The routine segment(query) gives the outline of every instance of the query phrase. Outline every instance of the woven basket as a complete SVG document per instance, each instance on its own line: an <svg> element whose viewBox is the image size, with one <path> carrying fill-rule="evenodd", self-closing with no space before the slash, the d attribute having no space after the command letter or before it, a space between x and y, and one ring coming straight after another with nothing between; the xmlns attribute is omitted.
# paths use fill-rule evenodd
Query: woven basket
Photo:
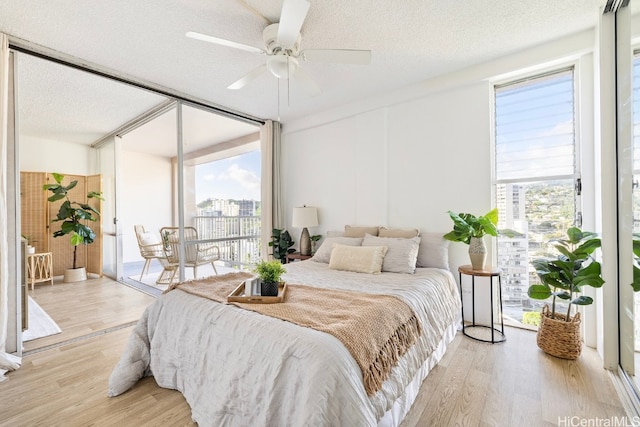
<svg viewBox="0 0 640 427"><path fill-rule="evenodd" d="M541 323L537 335L537 346L549 355L565 359L577 359L581 353L580 317L580 313L576 313L570 321L565 321L567 316L556 313L555 318L551 318L551 314L548 305L544 305L541 317Z"/></svg>

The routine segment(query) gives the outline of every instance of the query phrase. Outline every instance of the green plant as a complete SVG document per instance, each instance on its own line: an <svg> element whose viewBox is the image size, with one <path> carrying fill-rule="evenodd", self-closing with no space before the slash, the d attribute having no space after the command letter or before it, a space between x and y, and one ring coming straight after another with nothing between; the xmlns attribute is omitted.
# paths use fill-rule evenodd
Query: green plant
<svg viewBox="0 0 640 427"><path fill-rule="evenodd" d="M295 243L292 239L288 231L284 229L276 229L274 228L272 232L271 242L269 242L269 246L273 247L273 257L278 260L282 263L286 263L286 257L287 253L294 252L294 249L290 249Z"/></svg>
<svg viewBox="0 0 640 427"><path fill-rule="evenodd" d="M633 281L631 285L635 293L636 292L640 291L640 234L633 233L633 238Z"/></svg>
<svg viewBox="0 0 640 427"><path fill-rule="evenodd" d="M262 261L256 265L254 271L264 283L276 283L280 282L281 276L283 274L286 272L281 262L277 260L273 260L269 261Z"/></svg>
<svg viewBox="0 0 640 427"><path fill-rule="evenodd" d="M482 216L477 216L467 213L461 213L457 214L451 211L447 211L454 224L453 230L443 236L447 240L469 244L472 237L481 238L487 234L494 236L498 236L497 222L498 224L498 209L496 208Z"/></svg>
<svg viewBox="0 0 640 427"><path fill-rule="evenodd" d="M97 210L85 203L71 201L68 196L68 192L77 186L78 181L74 180L67 186L61 185L65 175L53 173L55 184L45 184L42 190L54 193L47 200L50 202L55 202L62 199L67 199L61 204L56 218L52 222L62 221L61 228L53 233L54 238L70 234L70 242L74 246L73 259L73 269L76 269L77 255L77 247L81 244L87 245L93 243L96 236L92 229L85 224L86 221L96 221L100 213ZM90 191L87 195L87 199L94 198L103 200L102 193Z"/></svg>
<svg viewBox="0 0 640 427"><path fill-rule="evenodd" d="M26 240L28 245L30 246L34 245L32 244L37 242L37 241L32 239L31 237L27 235L21 234L21 237Z"/></svg>
<svg viewBox="0 0 640 427"><path fill-rule="evenodd" d="M316 242L322 238L322 235L312 235L314 236L310 236L310 240L313 242Z"/></svg>
<svg viewBox="0 0 640 427"><path fill-rule="evenodd" d="M555 258L542 258L531 261L542 284L532 284L527 291L530 298L542 300L553 297L552 302L551 317L555 319L556 305L556 297L569 302L565 319L568 323L571 319L570 314L572 305L589 305L593 303L593 298L579 294L584 286L601 287L604 283L601 274L601 265L590 255L601 246L601 242L596 233L582 231L578 228L572 227L567 230L567 239L561 239L553 240L554 246L560 254Z"/></svg>

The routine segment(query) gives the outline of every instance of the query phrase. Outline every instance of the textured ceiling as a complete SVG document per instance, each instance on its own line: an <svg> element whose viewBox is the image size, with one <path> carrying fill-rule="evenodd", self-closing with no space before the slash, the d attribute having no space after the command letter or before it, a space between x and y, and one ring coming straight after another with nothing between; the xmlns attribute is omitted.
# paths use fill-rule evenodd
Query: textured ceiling
<svg viewBox="0 0 640 427"><path fill-rule="evenodd" d="M107 68L255 117L289 120L406 86L449 72L487 61L592 27L597 23L599 2L595 0L429 0L377 1L310 0L311 7L302 28L302 48L372 49L372 62L369 66L310 63L302 63L303 67L324 92L313 99L305 96L292 80L288 97L283 93L278 107L278 80L267 73L237 92L227 89L228 85L266 61L264 56L187 38L186 31L194 31L263 48L261 30L271 22L278 22L283 0L114 0L99 2L76 0L46 2L31 0L3 0L0 4L0 31ZM27 107L42 116L40 132L46 132L44 115L47 108L69 112L67 119L91 120L92 128L83 131L97 134L109 127L109 123L102 123L99 116L106 115L114 123L119 116L134 115L155 104L159 97L143 92L128 96L108 84L88 95L80 79L54 76L47 66L23 64L25 79L37 94L52 104ZM113 111L96 111L94 116L82 117L92 101ZM286 90L286 81L281 81L281 90ZM35 103L32 98L23 103Z"/></svg>

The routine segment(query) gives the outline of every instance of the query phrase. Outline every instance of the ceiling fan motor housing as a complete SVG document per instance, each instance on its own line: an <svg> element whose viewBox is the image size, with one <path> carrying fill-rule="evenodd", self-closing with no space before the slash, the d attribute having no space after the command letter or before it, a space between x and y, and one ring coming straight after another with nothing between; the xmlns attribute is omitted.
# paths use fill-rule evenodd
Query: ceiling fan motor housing
<svg viewBox="0 0 640 427"><path fill-rule="evenodd" d="M279 27L279 23L275 23L268 26L263 30L263 39L268 54L273 54L279 51L288 51L287 53L295 57L298 55L301 38L300 33L298 36L293 46L289 48L287 48L279 44L277 40Z"/></svg>

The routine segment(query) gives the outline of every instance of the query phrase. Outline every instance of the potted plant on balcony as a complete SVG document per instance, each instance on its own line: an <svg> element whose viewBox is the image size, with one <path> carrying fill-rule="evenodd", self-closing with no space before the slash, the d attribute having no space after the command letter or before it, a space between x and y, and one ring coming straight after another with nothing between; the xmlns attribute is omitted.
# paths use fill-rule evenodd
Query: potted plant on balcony
<svg viewBox="0 0 640 427"><path fill-rule="evenodd" d="M469 255L473 270L483 270L486 259L486 247L484 239L484 235L498 236L498 231L497 227L498 219L498 209L496 208L481 216L477 216L467 213L461 213L457 214L451 211L447 211L454 224L453 230L443 236L445 239L456 242L461 242L469 245Z"/></svg>
<svg viewBox="0 0 640 427"><path fill-rule="evenodd" d="M254 272L257 273L261 283L261 296L278 296L278 290L281 279L281 275L285 273L286 271L280 261L276 260L269 261L262 261L256 265Z"/></svg>
<svg viewBox="0 0 640 427"><path fill-rule="evenodd" d="M545 304L541 317L541 321L537 336L537 344L543 351L554 356L567 359L576 359L581 354L580 313L571 316L572 305L589 305L593 303L593 299L589 296L579 295L584 286L601 287L604 283L601 274L601 265L592 256L593 252L602 245L596 233L582 231L578 228L572 227L567 230L567 238L554 240L554 246L559 253L555 258L542 258L531 261L542 284L532 284L527 291L530 298L543 300L552 297L551 309ZM568 302L566 314L556 313L556 297Z"/></svg>
<svg viewBox="0 0 640 427"><path fill-rule="evenodd" d="M62 222L60 229L53 232L54 238L63 236L70 235L70 242L74 247L72 269L65 269L64 282L72 282L86 280L86 267L77 267L77 249L80 244L88 245L94 242L96 236L92 229L86 225L86 221L96 221L99 215L99 211L90 206L86 203L82 202L71 201L68 195L69 191L76 187L77 183L76 179L66 186L62 185L64 175L56 173L52 173L56 184L46 184L42 187L44 191L49 191L53 194L47 199L50 202L55 202L59 200L65 199L61 205L56 217L52 222ZM96 198L100 200L104 200L101 193L92 191L87 193L87 199Z"/></svg>

